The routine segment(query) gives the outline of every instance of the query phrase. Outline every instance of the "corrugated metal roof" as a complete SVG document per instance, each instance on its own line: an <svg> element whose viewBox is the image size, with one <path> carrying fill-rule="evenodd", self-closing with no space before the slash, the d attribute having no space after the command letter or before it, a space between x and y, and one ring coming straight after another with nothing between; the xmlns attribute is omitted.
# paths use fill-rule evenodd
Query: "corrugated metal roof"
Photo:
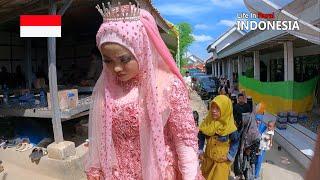
<svg viewBox="0 0 320 180"><path fill-rule="evenodd" d="M48 1L40 0L0 0L0 24L2 24L9 21L18 18L21 14L25 14L36 13L34 14L42 13L42 14L47 12L48 10ZM160 26L165 31L166 31L172 28L171 27L166 21L160 14L160 13L153 5L151 0L139 0L142 1L152 10L150 11L149 11L154 17L157 21L158 26ZM74 0L72 4L72 6L76 6L90 3L91 4L97 4L101 2L100 0ZM58 8L62 6L63 4L63 0L59 0L57 6L58 4Z"/></svg>

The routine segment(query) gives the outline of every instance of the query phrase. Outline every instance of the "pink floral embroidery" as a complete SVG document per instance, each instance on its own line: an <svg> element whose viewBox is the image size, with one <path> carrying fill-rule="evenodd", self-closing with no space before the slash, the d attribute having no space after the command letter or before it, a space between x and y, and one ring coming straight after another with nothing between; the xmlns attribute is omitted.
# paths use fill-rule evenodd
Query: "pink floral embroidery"
<svg viewBox="0 0 320 180"><path fill-rule="evenodd" d="M114 170L113 174L115 179L142 179L141 163L140 156L141 151L140 147L139 126L137 104L134 102L132 102L127 104L117 106L113 108L114 115L113 118L112 134L115 147L116 154L118 162L118 167Z"/></svg>
<svg viewBox="0 0 320 180"><path fill-rule="evenodd" d="M167 126L169 127L171 132L173 133L173 137L183 141L187 147L188 146L193 147L196 152L198 151L198 145L197 140L198 128L197 128L194 120L190 103L187 92L181 81L177 80L175 80L173 84L169 98L169 99L171 106L171 112Z"/></svg>
<svg viewBox="0 0 320 180"><path fill-rule="evenodd" d="M137 88L133 88L128 94L129 97L124 98L132 100L131 102L122 102L121 99L117 100L112 108L113 113L112 120L112 137L115 148L116 156L119 165L115 166L112 173L113 179L125 180L142 179L141 159L140 158L141 151L140 146L138 105L138 95ZM177 140L184 142L186 146L190 146L194 148L196 153L198 148L197 139L197 135L198 131L194 122L191 108L190 108L188 96L184 86L180 80L175 80L164 94L168 99L168 103L170 107L170 115L164 128L165 146L166 155L165 159L166 163L167 179L182 179L179 171L178 156L175 148L175 144Z"/></svg>

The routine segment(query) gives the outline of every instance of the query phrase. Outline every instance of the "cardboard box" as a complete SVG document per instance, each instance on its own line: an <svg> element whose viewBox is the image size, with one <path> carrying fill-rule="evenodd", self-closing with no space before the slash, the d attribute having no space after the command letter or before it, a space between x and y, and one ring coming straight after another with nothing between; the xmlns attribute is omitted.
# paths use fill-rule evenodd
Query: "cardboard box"
<svg viewBox="0 0 320 180"><path fill-rule="evenodd" d="M39 78L35 80L34 80L33 84L36 90L37 89L46 88L47 87L45 83L45 79L43 78Z"/></svg>
<svg viewBox="0 0 320 180"><path fill-rule="evenodd" d="M76 89L67 89L69 90L64 90L58 91L58 95L59 101L60 109L63 110L74 108L76 108L78 103L78 90ZM50 93L47 93L48 109L51 109L51 100Z"/></svg>

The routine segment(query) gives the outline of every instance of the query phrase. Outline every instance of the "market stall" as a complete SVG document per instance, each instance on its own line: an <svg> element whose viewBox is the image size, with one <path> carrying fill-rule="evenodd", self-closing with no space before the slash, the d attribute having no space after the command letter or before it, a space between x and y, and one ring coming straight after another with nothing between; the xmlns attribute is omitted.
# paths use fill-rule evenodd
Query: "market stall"
<svg viewBox="0 0 320 180"><path fill-rule="evenodd" d="M0 110L0 117L26 117L43 118L47 118L51 119L52 117L52 110L47 107L41 107L25 108L18 106L13 106L9 107L1 107ZM88 115L91 101L91 96L80 96L76 107L61 110L61 117L62 121L64 121L76 118L83 116Z"/></svg>

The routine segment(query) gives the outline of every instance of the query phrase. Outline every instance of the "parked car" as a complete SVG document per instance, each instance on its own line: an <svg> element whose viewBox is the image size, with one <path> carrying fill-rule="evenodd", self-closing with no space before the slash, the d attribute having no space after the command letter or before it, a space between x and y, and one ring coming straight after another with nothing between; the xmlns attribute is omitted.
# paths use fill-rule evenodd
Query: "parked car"
<svg viewBox="0 0 320 180"><path fill-rule="evenodd" d="M188 69L188 71L190 75L191 76L196 73L200 73L202 72L198 69Z"/></svg>
<svg viewBox="0 0 320 180"><path fill-rule="evenodd" d="M196 84L196 89L197 93L201 96L202 99L207 100L212 98L218 94L219 80L211 76L200 76Z"/></svg>
<svg viewBox="0 0 320 180"><path fill-rule="evenodd" d="M196 90L195 87L196 84L198 79L199 79L199 77L203 76L207 76L207 74L203 73L193 73L191 76L192 82L192 86L194 90Z"/></svg>

